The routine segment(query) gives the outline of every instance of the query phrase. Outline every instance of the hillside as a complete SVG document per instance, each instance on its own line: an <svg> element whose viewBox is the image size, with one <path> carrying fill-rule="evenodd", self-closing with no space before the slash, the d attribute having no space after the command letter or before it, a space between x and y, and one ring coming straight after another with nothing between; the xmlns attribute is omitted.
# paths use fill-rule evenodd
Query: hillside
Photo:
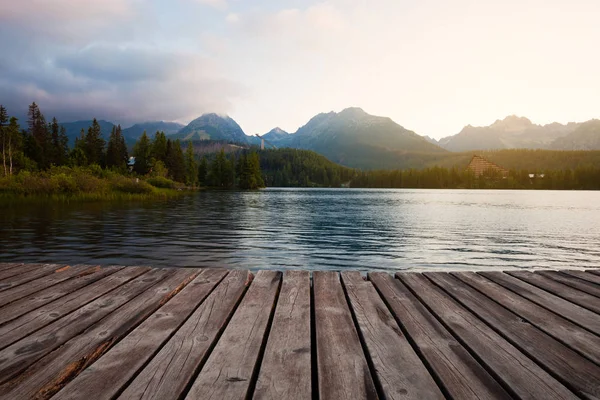
<svg viewBox="0 0 600 400"><path fill-rule="evenodd" d="M239 125L231 118L227 116L222 116L212 113L202 115L202 116L192 121L171 137L180 139L184 141L207 140L213 140L226 141L238 143L248 143L247 137Z"/></svg>
<svg viewBox="0 0 600 400"><path fill-rule="evenodd" d="M569 123L565 125L556 122L545 125L535 125L528 118L511 115L502 120L498 120L489 126L477 127L467 125L458 134L440 139L437 144L448 150L456 152L476 150L511 149L523 148L530 149L546 149L550 148L567 150L554 145L557 140L574 132L582 124L576 123Z"/></svg>
<svg viewBox="0 0 600 400"><path fill-rule="evenodd" d="M155 121L150 122L138 123L130 127L123 130L123 134L126 138L137 139L146 131L148 135L153 136L156 132L161 131L168 135L174 134L180 131L184 126L184 125L175 122Z"/></svg>
<svg viewBox="0 0 600 400"><path fill-rule="evenodd" d="M380 117L371 115L359 108L348 108L338 113L332 112L319 114L312 118L294 134L282 135L278 138L274 136L271 142L280 147L288 147L312 150L323 155L333 162L356 168L384 168L390 165L397 167L398 158L411 153L445 153L445 150L397 124L387 117Z"/></svg>
<svg viewBox="0 0 600 400"><path fill-rule="evenodd" d="M600 120L594 119L581 124L573 131L567 135L554 141L550 147L553 149L570 150L600 150Z"/></svg>
<svg viewBox="0 0 600 400"><path fill-rule="evenodd" d="M81 129L84 129L84 132L87 132L88 128L92 125L93 120L82 120L72 122L60 123L60 125L64 127L66 131L67 136L69 139L69 145L73 147L76 138L80 136ZM101 128L101 132L104 139L108 140L113 127L116 126L112 123L104 120L97 120Z"/></svg>

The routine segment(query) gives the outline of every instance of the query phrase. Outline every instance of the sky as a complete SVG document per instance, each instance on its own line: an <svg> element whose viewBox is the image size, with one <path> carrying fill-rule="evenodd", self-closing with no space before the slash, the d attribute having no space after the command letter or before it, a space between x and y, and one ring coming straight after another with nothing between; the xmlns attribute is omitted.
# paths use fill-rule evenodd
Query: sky
<svg viewBox="0 0 600 400"><path fill-rule="evenodd" d="M279 0L0 0L0 101L13 115L25 115L28 104L35 100L47 119L56 116L61 122L97 118L124 124L155 120L187 122L209 111L232 116L248 134L264 133L277 126L292 133L316 114L357 106L374 115L388 116L407 129L437 138L457 133L466 125L483 126L513 114L527 117L535 123L582 121L600 117L600 0L341 0L321 1Z"/></svg>

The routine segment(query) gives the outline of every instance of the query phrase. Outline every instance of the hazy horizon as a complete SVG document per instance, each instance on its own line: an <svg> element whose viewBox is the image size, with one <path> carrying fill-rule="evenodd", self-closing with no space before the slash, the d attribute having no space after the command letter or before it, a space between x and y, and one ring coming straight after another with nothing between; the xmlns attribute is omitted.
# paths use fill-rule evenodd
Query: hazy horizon
<svg viewBox="0 0 600 400"><path fill-rule="evenodd" d="M600 13L600 2L580 0L473 1L461 0L448 4L440 0L422 2L342 0L321 1L269 0L249 4L240 0L176 0L172 1L108 0L96 4L82 0L24 0L17 3L0 1L0 32L6 39L0 45L4 57L0 62L0 102L7 107L10 114L23 115L32 101L37 102L46 117L56 116L61 122L99 118L128 126L136 122L160 120L186 123L208 111L230 115L249 135L267 132L277 126L292 133L316 114L357 106L374 115L386 116L406 128L437 139L458 133L465 125L486 126L511 114L526 117L536 124L579 122L600 117L597 106L600 102L600 56L597 50L600 28L595 17Z"/></svg>

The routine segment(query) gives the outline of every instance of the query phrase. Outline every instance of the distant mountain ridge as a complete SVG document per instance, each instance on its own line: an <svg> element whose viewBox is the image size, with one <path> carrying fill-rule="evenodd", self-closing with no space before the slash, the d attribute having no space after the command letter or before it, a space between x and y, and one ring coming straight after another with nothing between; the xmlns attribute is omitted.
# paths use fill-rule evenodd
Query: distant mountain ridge
<svg viewBox="0 0 600 400"><path fill-rule="evenodd" d="M192 121L172 137L185 141L194 140L222 140L240 143L248 143L248 138L237 122L228 116L222 116L215 113L208 113L201 116Z"/></svg>
<svg viewBox="0 0 600 400"><path fill-rule="evenodd" d="M123 130L123 135L130 138L135 139L140 138L145 130L149 136L153 136L157 132L163 132L167 135L178 133L185 125L178 123L174 122L158 121L152 121L148 122L138 123L130 127Z"/></svg>
<svg viewBox="0 0 600 400"><path fill-rule="evenodd" d="M437 143L442 147L450 151L457 152L477 150L521 149L556 149L565 150L572 149L578 145L572 141L569 145L561 145L562 141L560 139L569 136L585 123L577 123L571 122L567 124L553 123L545 125L533 124L528 118L511 115L488 126L478 127L467 125L457 134L440 139ZM600 149L600 147L593 147L591 141L587 149ZM572 139L577 143L577 138Z"/></svg>
<svg viewBox="0 0 600 400"><path fill-rule="evenodd" d="M356 107L351 107L338 112L320 113L313 117L293 134L272 135L269 140L279 147L288 147L312 150L325 156L332 161L348 166L362 168L374 168L381 167L381 158L387 159L397 157L401 153L415 152L420 153L443 153L445 150L397 124L389 118L370 115L360 108Z"/></svg>

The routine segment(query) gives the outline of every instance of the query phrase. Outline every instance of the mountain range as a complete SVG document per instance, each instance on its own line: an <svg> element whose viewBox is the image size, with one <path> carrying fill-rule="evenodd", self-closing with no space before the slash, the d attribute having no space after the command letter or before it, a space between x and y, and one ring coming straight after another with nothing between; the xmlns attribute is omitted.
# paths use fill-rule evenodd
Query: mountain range
<svg viewBox="0 0 600 400"><path fill-rule="evenodd" d="M277 127L261 136L267 141L267 146L285 147L312 150L325 156L336 163L352 167L368 169L377 168L404 168L457 152L470 152L478 150L520 149L577 150L600 150L600 119L579 123L536 125L526 118L512 115L484 127L465 126L459 133L438 140L416 134L386 117L370 115L360 108L352 107L339 112L319 113L292 134ZM261 138L246 135L238 123L228 116L208 112L195 119L185 126L177 123L164 121L140 123L122 130L127 142L131 146L145 130L151 137L157 131L163 131L172 138L184 141L201 141L208 140L250 145L260 145ZM78 121L63 124L71 141L91 125L91 121ZM103 135L107 140L114 125L109 121L99 120Z"/></svg>

